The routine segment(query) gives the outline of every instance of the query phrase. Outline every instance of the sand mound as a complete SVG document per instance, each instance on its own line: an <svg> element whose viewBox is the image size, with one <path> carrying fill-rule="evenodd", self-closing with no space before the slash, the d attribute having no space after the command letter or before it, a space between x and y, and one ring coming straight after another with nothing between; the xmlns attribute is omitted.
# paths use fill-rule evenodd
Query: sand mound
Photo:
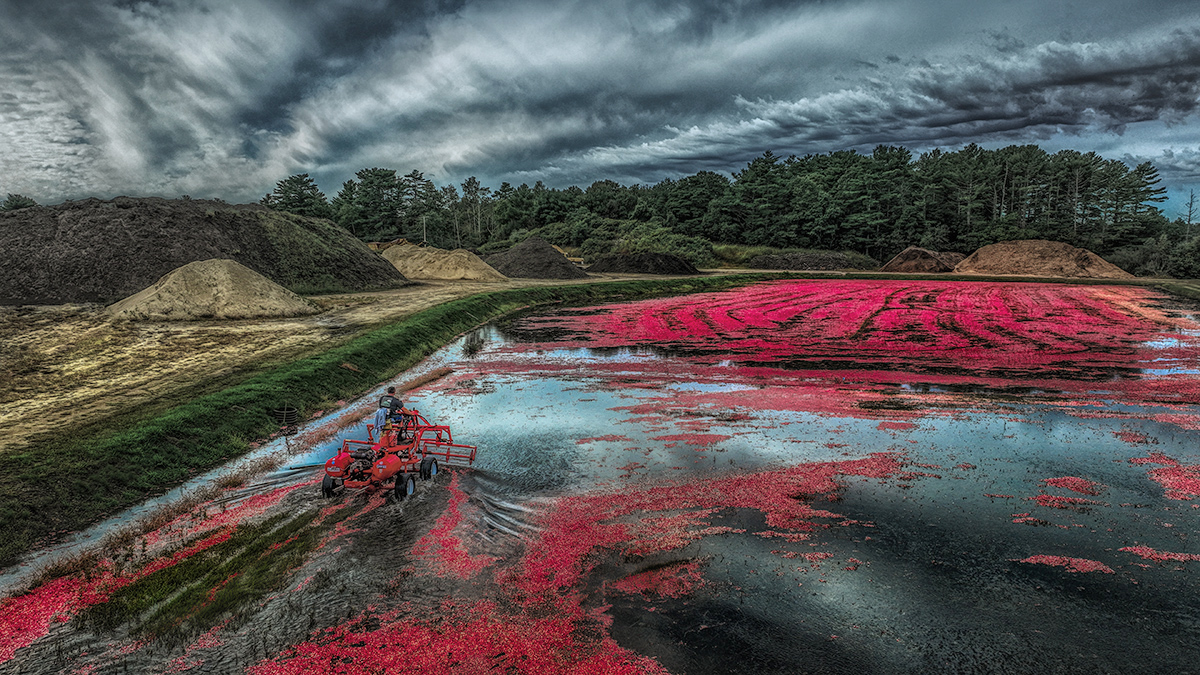
<svg viewBox="0 0 1200 675"><path fill-rule="evenodd" d="M800 270L825 270L862 269L862 266L843 253L831 251L815 251L804 253L766 254L754 256L747 264L750 268L759 269ZM875 269L879 264L875 262L869 269Z"/></svg>
<svg viewBox="0 0 1200 675"><path fill-rule="evenodd" d="M243 265L228 259L211 259L189 263L171 272L149 287L108 307L108 312L116 317L140 320L191 320L208 318L233 319L300 316L319 311L304 299Z"/></svg>
<svg viewBox="0 0 1200 675"><path fill-rule="evenodd" d="M883 272L910 273L943 273L953 271L958 262L965 258L963 254L951 252L937 252L911 245L879 269Z"/></svg>
<svg viewBox="0 0 1200 675"><path fill-rule="evenodd" d="M1019 240L995 243L979 249L966 258L955 267L955 273L974 274L994 274L1113 279L1134 278L1131 274L1106 261L1090 251L1059 242L1043 240Z"/></svg>
<svg viewBox="0 0 1200 675"><path fill-rule="evenodd" d="M638 253L602 256L587 268L587 272L604 273L625 273L675 275L690 275L700 273L690 262L676 255L660 253Z"/></svg>
<svg viewBox="0 0 1200 675"><path fill-rule="evenodd" d="M507 251L489 256L485 262L507 277L548 279L580 279L587 278L587 274L576 266L550 244L539 237L531 237Z"/></svg>
<svg viewBox="0 0 1200 675"><path fill-rule="evenodd" d="M464 249L458 249L450 251L405 243L390 246L383 250L382 256L393 264L406 278L419 279L489 281L506 281L506 277L472 253Z"/></svg>
<svg viewBox="0 0 1200 675"><path fill-rule="evenodd" d="M92 199L0 212L0 248L5 254L5 273L0 276L0 304L55 304L71 302L113 302L146 288L166 274L190 262L220 258L234 260L296 293L365 291L400 287L408 283L397 269L344 229L327 220L272 211L260 205L232 205L217 201L122 197L107 201Z"/></svg>

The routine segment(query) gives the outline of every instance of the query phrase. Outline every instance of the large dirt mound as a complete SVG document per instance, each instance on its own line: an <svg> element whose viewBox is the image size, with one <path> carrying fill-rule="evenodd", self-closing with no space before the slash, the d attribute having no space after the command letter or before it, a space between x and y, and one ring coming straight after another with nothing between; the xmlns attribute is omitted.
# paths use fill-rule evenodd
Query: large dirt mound
<svg viewBox="0 0 1200 675"><path fill-rule="evenodd" d="M633 254L609 255L600 258L587 268L588 273L630 273L641 274L686 275L698 274L699 272L690 262L676 255L660 253L637 253Z"/></svg>
<svg viewBox="0 0 1200 675"><path fill-rule="evenodd" d="M405 243L386 247L383 251L382 256L393 264L405 277L412 279L463 280L482 281L504 281L508 279L474 254L464 249L446 250Z"/></svg>
<svg viewBox="0 0 1200 675"><path fill-rule="evenodd" d="M531 237L507 251L489 256L485 262L507 277L547 279L580 279L587 278L587 274L576 266L550 244L539 237Z"/></svg>
<svg viewBox="0 0 1200 675"><path fill-rule="evenodd" d="M952 269L960 262L966 258L966 255L960 252L948 251L944 252L937 252L938 257L949 265L950 265Z"/></svg>
<svg viewBox="0 0 1200 675"><path fill-rule="evenodd" d="M957 263L966 257L961 254L952 252L937 252L914 246L910 246L897 255L880 269L881 272L910 273L943 273L953 271Z"/></svg>
<svg viewBox="0 0 1200 675"><path fill-rule="evenodd" d="M273 211L258 205L231 205L216 201L121 197L108 201L93 199L0 212L0 250L4 250L5 274L0 276L0 304L56 304L70 302L112 302L142 290L171 271L190 262L219 258L231 258L296 293L347 292L397 287L407 283L398 270L342 228L329 221Z"/></svg>
<svg viewBox="0 0 1200 675"><path fill-rule="evenodd" d="M1059 242L1043 240L1018 240L1001 242L980 248L955 266L955 273L974 274L991 274L1113 279L1134 278L1131 274L1106 261L1090 251Z"/></svg>
<svg viewBox="0 0 1200 675"><path fill-rule="evenodd" d="M115 317L142 320L191 320L208 318L235 319L297 316L316 313L317 309L301 297L235 261L227 259L214 259L189 263L166 275L153 285L107 308Z"/></svg>
<svg viewBox="0 0 1200 675"><path fill-rule="evenodd" d="M864 267L843 253L831 251L816 251L804 253L764 254L755 256L747 263L750 268L759 269L802 270L824 270L863 269ZM870 266L871 270L878 267L878 262Z"/></svg>

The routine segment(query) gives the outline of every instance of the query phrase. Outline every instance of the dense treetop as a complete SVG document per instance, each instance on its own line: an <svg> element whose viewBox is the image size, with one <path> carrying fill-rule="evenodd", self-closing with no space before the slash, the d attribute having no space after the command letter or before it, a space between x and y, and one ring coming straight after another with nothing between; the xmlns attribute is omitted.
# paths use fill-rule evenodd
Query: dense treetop
<svg viewBox="0 0 1200 675"><path fill-rule="evenodd" d="M955 151L932 150L916 157L906 148L880 145L870 154L847 151L782 158L766 151L730 177L707 171L649 186L598 180L587 187L549 188L541 183L488 187L472 176L460 185L437 186L417 169L401 176L395 169L366 168L359 171L329 200L307 173L282 179L260 202L275 210L331 219L361 239L379 241L401 238L445 248L467 247L484 252L502 250L536 233L556 245L580 248L588 259L611 253L673 252L700 266L711 263L714 245L851 251L883 261L909 246L967 253L987 244L1014 239L1049 239L1091 250L1136 273L1200 277L1200 228L1193 229L1194 197L1184 216L1170 222L1156 205L1166 200L1155 166L1148 162L1133 166L1092 153L1065 150L1050 154L1034 144L988 150L972 144ZM31 198L9 194L0 211L37 205Z"/></svg>

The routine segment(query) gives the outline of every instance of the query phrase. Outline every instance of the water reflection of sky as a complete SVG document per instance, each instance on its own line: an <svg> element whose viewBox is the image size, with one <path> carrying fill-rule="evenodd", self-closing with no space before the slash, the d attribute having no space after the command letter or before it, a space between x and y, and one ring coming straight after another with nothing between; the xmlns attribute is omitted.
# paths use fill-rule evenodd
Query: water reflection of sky
<svg viewBox="0 0 1200 675"><path fill-rule="evenodd" d="M754 410L736 405L736 393L756 391L756 386L743 382L663 382L661 386L629 388L617 381L606 381L593 371L576 371L547 376L539 372L489 374L485 357L459 366L479 368L473 372L475 391L433 390L414 393L411 402L432 418L453 427L457 439L481 445L480 467L503 472L514 447L528 436L557 439L551 448L540 442L547 456L518 453L526 462L554 456L547 463L561 467L560 457L572 456L569 472L573 480L591 483L615 479L627 461L650 461L647 468L685 465L680 472L710 471L714 465L752 469L793 461L821 461L888 449L903 450L918 460L932 453L942 461L987 463L998 456L1046 463L1076 456L1081 443L1089 447L1086 463L1103 453L1103 463L1087 469L1092 472L1143 454L1112 435L1136 422L1136 427L1153 426L1150 436L1161 439L1154 449L1182 460L1195 459L1199 450L1192 433L1137 418L1152 417L1156 411L1115 401L1096 401L1077 409L1105 411L1120 417L1084 421L1073 415L1074 406L994 402L965 398L952 407L944 397L936 407L920 411L873 411L873 415L856 418L802 410ZM722 421L719 409L678 410L664 405L660 416L630 413L627 409L685 392L730 394L731 408L743 416L735 421ZM654 438L697 432L696 422L703 423L703 433L730 437L712 446L692 446ZM1030 481L1013 473L1012 480L990 476L1010 489L1036 490L1038 477ZM948 393L940 389L896 388L917 395ZM914 425L899 431L887 427L888 419ZM577 441L619 435L620 440ZM1060 460L1052 472L1069 470Z"/></svg>
<svg viewBox="0 0 1200 675"><path fill-rule="evenodd" d="M754 389L754 387L746 384L726 383L675 383L668 386L670 389L678 391L728 392L747 391Z"/></svg>
<svg viewBox="0 0 1200 675"><path fill-rule="evenodd" d="M433 361L459 369L458 380L469 379L474 389L438 385L413 393L411 402L436 421L451 425L458 440L480 444L480 468L501 473L510 470L541 472L541 486L553 489L575 489L613 480L630 480L629 462L643 464L632 475L685 476L718 469L751 470L787 462L831 460L883 450L903 450L917 462L983 465L989 469L969 477L971 482L987 481L989 490L1036 494L1040 480L1057 474L1088 473L1095 480L1146 483L1144 469L1127 465L1129 458L1145 454L1116 437L1116 433L1136 427L1157 441L1154 449L1186 462L1199 460L1196 433L1151 420L1160 410L1114 401L1037 403L1001 402L936 387L896 386L895 391L909 397L936 397L935 405L922 410L875 410L857 417L840 416L821 410L757 410L737 405L737 394L758 389L755 383L739 381L731 369L729 381L620 381L628 375L646 375L646 371L596 370L586 366L645 358L631 349L574 361L575 368L551 373L541 372L548 361L566 362L584 350L547 350L536 357L525 351L515 359L529 364L526 372L513 368L514 358L500 332L486 330L483 347L469 357L461 355L461 345L451 345ZM681 393L726 393L730 408L678 409L664 403L656 416L628 411ZM687 362L656 355L656 364L662 372L687 373ZM728 437L709 444L692 444L679 440L654 440L700 433ZM1107 419L1079 419L1079 410L1113 415ZM721 412L739 412L737 420L722 420ZM1012 460L1023 462L1018 471L1002 465ZM500 373L490 370L500 360L507 366ZM888 419L913 426L889 428ZM1146 497L1162 491L1149 483Z"/></svg>

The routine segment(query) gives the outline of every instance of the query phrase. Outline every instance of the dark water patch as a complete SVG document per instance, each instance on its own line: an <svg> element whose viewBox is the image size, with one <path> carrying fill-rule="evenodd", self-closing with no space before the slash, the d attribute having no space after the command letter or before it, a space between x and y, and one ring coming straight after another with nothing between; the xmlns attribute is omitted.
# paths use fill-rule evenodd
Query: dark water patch
<svg viewBox="0 0 1200 675"><path fill-rule="evenodd" d="M503 434L493 433L487 446L491 451L488 457L480 460L480 470L485 473L479 480L487 482L490 488L502 494L530 494L560 490L571 484L578 474L573 467L578 463L581 452L578 446L562 435L548 432L526 435L515 433Z"/></svg>
<svg viewBox="0 0 1200 675"><path fill-rule="evenodd" d="M1098 536L1094 522L1066 533L1056 528L1024 528L1009 523L993 508L971 502L965 493L957 499L934 500L918 495L896 500L855 485L836 502L827 505L852 518L872 521L869 542L847 530L833 530L829 536L864 550L873 582L889 589L886 601L894 616L886 629L922 654L922 667L941 672L1010 672L1006 669L1032 667L1038 672L1165 672L1200 655L1200 640L1189 599L1198 590L1193 576L1145 570L1112 546L1122 538ZM1070 555L1107 561L1118 569L1116 574L1072 573L1062 569L1016 562L1032 552L1064 550L1068 544ZM1111 513L1093 520L1110 520Z"/></svg>
<svg viewBox="0 0 1200 675"><path fill-rule="evenodd" d="M838 629L823 616L800 603L786 607L786 612L796 618L785 622L772 613L764 614L738 603L736 593L727 598L705 595L688 601L614 602L609 611L613 618L612 636L624 647L653 657L672 673L775 673L779 674L810 673L885 672L874 654L861 652L831 631Z"/></svg>

